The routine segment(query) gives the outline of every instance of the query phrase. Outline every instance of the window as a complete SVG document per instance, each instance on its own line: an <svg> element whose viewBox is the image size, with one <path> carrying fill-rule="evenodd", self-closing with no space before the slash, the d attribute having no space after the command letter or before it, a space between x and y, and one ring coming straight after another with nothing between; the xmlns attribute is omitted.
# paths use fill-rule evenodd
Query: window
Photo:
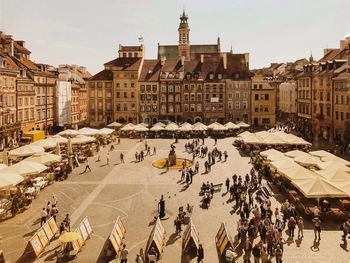
<svg viewBox="0 0 350 263"><path fill-rule="evenodd" d="M344 112L340 112L340 118L342 122L344 119Z"/></svg>
<svg viewBox="0 0 350 263"><path fill-rule="evenodd" d="M161 92L164 92L165 94L166 90L166 86L161 86Z"/></svg>
<svg viewBox="0 0 350 263"><path fill-rule="evenodd" d="M254 100L259 100L259 94L255 94L254 98L256 99Z"/></svg>
<svg viewBox="0 0 350 263"><path fill-rule="evenodd" d="M120 92L117 92L116 95L117 98L120 98Z"/></svg>
<svg viewBox="0 0 350 263"><path fill-rule="evenodd" d="M197 101L200 101L198 102L202 101L202 94L201 93L197 93Z"/></svg>
<svg viewBox="0 0 350 263"><path fill-rule="evenodd" d="M179 93L180 91L181 93L180 87L181 86L175 86L175 92Z"/></svg>
<svg viewBox="0 0 350 263"><path fill-rule="evenodd" d="M125 111L129 111L128 110L127 104L124 104L123 110Z"/></svg>
<svg viewBox="0 0 350 263"><path fill-rule="evenodd" d="M235 103L235 109L240 109L240 103L241 102L237 101Z"/></svg>
<svg viewBox="0 0 350 263"><path fill-rule="evenodd" d="M195 95L196 94L192 93L190 95L190 101L195 101Z"/></svg>
<svg viewBox="0 0 350 263"><path fill-rule="evenodd" d="M259 108L257 107L255 107L254 110L255 112L259 112Z"/></svg>
<svg viewBox="0 0 350 263"><path fill-rule="evenodd" d="M259 84L259 89L262 89L263 87L263 85L261 84Z"/></svg>
<svg viewBox="0 0 350 263"><path fill-rule="evenodd" d="M269 110L269 109L266 105L264 108L264 112L268 112Z"/></svg>
<svg viewBox="0 0 350 263"><path fill-rule="evenodd" d="M127 98L127 92L124 92L124 98Z"/></svg>
<svg viewBox="0 0 350 263"><path fill-rule="evenodd" d="M188 94L184 94L184 101L189 101L189 95Z"/></svg>
<svg viewBox="0 0 350 263"><path fill-rule="evenodd" d="M174 90L174 87L172 86L168 86L168 92L172 92L173 94Z"/></svg>
<svg viewBox="0 0 350 263"><path fill-rule="evenodd" d="M228 108L230 111L233 107L232 102L229 102L228 104Z"/></svg>
<svg viewBox="0 0 350 263"><path fill-rule="evenodd" d="M269 94L265 94L265 100L269 100Z"/></svg>
<svg viewBox="0 0 350 263"><path fill-rule="evenodd" d="M131 98L135 98L134 92L131 92Z"/></svg>
<svg viewBox="0 0 350 263"><path fill-rule="evenodd" d="M189 90L189 85L187 84L184 85L184 90L187 91Z"/></svg>
<svg viewBox="0 0 350 263"><path fill-rule="evenodd" d="M235 92L235 98L238 99L240 98L240 92Z"/></svg>
<svg viewBox="0 0 350 263"><path fill-rule="evenodd" d="M195 112L195 104L191 104L190 107L190 112Z"/></svg>
<svg viewBox="0 0 350 263"><path fill-rule="evenodd" d="M140 87L140 91L143 92L145 91L145 85L141 85Z"/></svg>
<svg viewBox="0 0 350 263"><path fill-rule="evenodd" d="M201 104L197 104L197 112L202 112L202 105Z"/></svg>
<svg viewBox="0 0 350 263"><path fill-rule="evenodd" d="M188 104L184 104L184 112L188 112L189 110L189 105Z"/></svg>
<svg viewBox="0 0 350 263"><path fill-rule="evenodd" d="M248 103L249 102L245 101L243 103L243 109L248 109Z"/></svg>

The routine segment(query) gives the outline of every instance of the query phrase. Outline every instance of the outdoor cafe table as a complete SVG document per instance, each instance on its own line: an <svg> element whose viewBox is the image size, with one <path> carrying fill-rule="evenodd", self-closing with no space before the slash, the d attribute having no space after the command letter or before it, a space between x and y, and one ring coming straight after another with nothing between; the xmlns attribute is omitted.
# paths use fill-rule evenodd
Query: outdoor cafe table
<svg viewBox="0 0 350 263"><path fill-rule="evenodd" d="M25 192L25 194L34 195L38 192L37 188L35 187L28 187Z"/></svg>
<svg viewBox="0 0 350 263"><path fill-rule="evenodd" d="M37 182L33 184L33 186L40 189L44 188L47 184L47 181L43 180L41 181L37 181Z"/></svg>

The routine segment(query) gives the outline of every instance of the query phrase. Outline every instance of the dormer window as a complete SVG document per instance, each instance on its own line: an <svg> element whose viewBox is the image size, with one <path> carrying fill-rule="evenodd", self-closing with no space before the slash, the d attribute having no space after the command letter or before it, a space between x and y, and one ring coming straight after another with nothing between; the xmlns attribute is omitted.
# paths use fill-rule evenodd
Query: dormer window
<svg viewBox="0 0 350 263"><path fill-rule="evenodd" d="M222 79L222 74L218 74L218 79Z"/></svg>
<svg viewBox="0 0 350 263"><path fill-rule="evenodd" d="M173 73L169 73L168 78L173 78Z"/></svg>
<svg viewBox="0 0 350 263"><path fill-rule="evenodd" d="M239 73L236 73L235 76L236 79L239 79Z"/></svg>
<svg viewBox="0 0 350 263"><path fill-rule="evenodd" d="M209 74L209 79L213 80L214 78L214 74L212 73Z"/></svg>
<svg viewBox="0 0 350 263"><path fill-rule="evenodd" d="M186 74L186 79L189 79L187 80L191 79L191 74L189 73Z"/></svg>
<svg viewBox="0 0 350 263"><path fill-rule="evenodd" d="M177 78L178 79L180 75L178 72L175 74L175 78Z"/></svg>
<svg viewBox="0 0 350 263"><path fill-rule="evenodd" d="M161 78L166 78L166 73L164 72L161 73Z"/></svg>

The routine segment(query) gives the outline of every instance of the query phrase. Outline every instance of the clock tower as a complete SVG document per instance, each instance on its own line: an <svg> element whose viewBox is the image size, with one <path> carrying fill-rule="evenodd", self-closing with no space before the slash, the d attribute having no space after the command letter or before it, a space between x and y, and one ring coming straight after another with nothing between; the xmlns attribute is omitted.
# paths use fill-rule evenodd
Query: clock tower
<svg viewBox="0 0 350 263"><path fill-rule="evenodd" d="M190 29L188 23L188 17L184 9L183 12L180 17L180 22L178 30L179 34L178 54L180 58L181 57L185 57L185 60L190 60L190 46L189 35Z"/></svg>

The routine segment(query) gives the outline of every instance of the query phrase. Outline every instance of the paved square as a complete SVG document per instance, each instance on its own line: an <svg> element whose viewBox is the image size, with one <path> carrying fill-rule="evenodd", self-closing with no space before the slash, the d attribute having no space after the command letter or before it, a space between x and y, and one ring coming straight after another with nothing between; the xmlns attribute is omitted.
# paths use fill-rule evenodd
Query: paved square
<svg viewBox="0 0 350 263"><path fill-rule="evenodd" d="M232 213L232 204L226 202L228 198L223 187L221 192L215 193L209 209L205 210L200 207L200 201L202 197L198 195L202 181L209 181L215 183L223 183L227 177L231 178L234 173L244 175L249 172L251 168L248 157L242 157L232 144L232 138L218 140L218 149L228 151L228 161L215 164L209 174L203 174L205 158L199 158L200 166L200 173L194 176L194 183L187 189L179 182L181 175L177 170L171 170L167 173L152 166L152 161L162 158L167 157L172 140L162 139L146 140L152 148L157 147L157 154L153 156L146 156L144 161L135 164L135 152L144 149L144 143L137 140L123 139L110 156L110 164L106 165L106 153L110 146L103 148L100 154L102 162L96 162L97 156L91 157L92 172L81 174L85 167L84 164L73 171L68 180L56 183L44 189L34 201L31 208L13 218L0 223L0 247L4 252L6 258L12 262L27 262L20 259L29 239L40 225L39 212L54 193L58 198L58 207L59 211L58 222L59 224L66 213L70 213L73 229L86 215L89 219L93 230L92 238L88 240L79 255L75 262L106 262L104 246L107 242L108 236L118 215L122 218L127 230L125 242L130 252L129 262L133 262L136 254L140 248L145 248L159 198L163 193L166 200L166 210L170 218L162 222L166 232L166 244L161 262L172 263L181 263L181 252L182 238L174 239L175 228L173 224L179 206L184 206L188 203L194 205L193 221L199 233L199 237L205 251L205 262L219 262L215 246L215 236L222 222L226 222L232 237L236 235L237 214ZM285 243L284 262L299 263L324 262L341 263L350 262L349 252L341 247L341 231L323 231L321 235L322 240L318 248L313 246L313 229L306 229L304 233L304 239L300 242ZM50 244L37 261L42 262L55 262L54 248L59 245L57 240ZM184 152L184 145L188 140L179 140L176 149L176 156L191 159L193 156ZM215 141L207 138L205 143L211 150ZM120 164L119 156L122 151L125 156L125 164ZM273 197L273 207L279 205L276 201ZM237 262L243 262L242 256Z"/></svg>

